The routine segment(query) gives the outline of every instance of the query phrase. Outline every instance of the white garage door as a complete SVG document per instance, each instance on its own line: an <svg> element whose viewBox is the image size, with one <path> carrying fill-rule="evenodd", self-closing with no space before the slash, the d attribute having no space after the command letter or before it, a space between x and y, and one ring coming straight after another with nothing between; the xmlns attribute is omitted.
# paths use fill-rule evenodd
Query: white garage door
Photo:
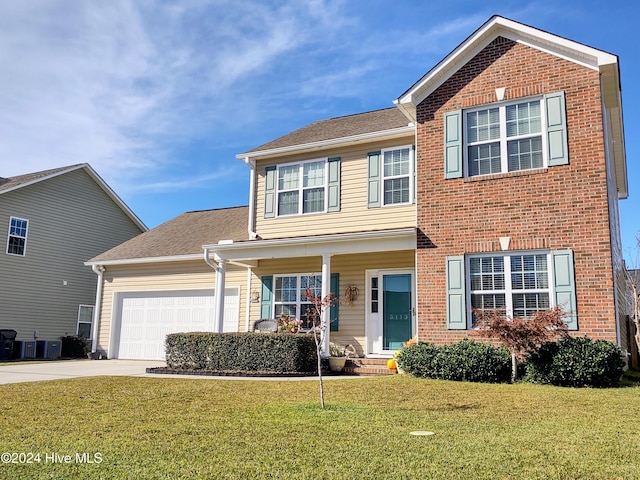
<svg viewBox="0 0 640 480"><path fill-rule="evenodd" d="M167 334L171 333L195 331L214 331L215 302L213 290L198 291L148 292L126 293L121 294L119 299L120 325L119 339L116 358L128 359L165 360L164 342ZM237 331L239 312L239 287L225 288L225 312L223 324L223 331Z"/></svg>

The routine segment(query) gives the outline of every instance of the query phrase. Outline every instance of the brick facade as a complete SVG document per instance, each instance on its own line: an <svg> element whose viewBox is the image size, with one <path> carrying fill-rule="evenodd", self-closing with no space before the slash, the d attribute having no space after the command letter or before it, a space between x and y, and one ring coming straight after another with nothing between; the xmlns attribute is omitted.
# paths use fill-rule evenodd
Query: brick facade
<svg viewBox="0 0 640 480"><path fill-rule="evenodd" d="M578 330L572 333L616 342L615 304L600 83L599 72L502 37L498 37L419 104L417 110L417 225L418 229L417 272L418 336L420 340L438 343L452 343L470 334L464 330L448 330L446 323L446 287L445 260L447 256L483 252L500 251L499 237L511 237L510 250L546 249L551 250L570 249L574 252ZM497 102L495 88L506 88L504 100L565 91L569 156L569 164L534 170L469 178L444 179L443 120L445 112Z"/></svg>

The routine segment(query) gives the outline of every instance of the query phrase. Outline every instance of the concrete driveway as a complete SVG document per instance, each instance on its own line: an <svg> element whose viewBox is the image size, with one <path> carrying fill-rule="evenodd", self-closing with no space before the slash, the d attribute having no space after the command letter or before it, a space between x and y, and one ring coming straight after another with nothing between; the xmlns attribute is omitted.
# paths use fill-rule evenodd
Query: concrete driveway
<svg viewBox="0 0 640 480"><path fill-rule="evenodd" d="M4 384L73 378L99 376L152 376L146 373L146 368L165 366L165 362L159 361L124 360L67 360L65 361L50 361L34 363L9 363L0 365L0 384Z"/></svg>

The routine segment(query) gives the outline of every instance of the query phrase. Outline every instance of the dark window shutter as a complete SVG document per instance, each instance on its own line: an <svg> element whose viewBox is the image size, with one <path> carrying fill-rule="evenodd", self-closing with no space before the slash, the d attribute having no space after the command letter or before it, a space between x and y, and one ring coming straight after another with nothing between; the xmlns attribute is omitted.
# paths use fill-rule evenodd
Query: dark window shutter
<svg viewBox="0 0 640 480"><path fill-rule="evenodd" d="M330 307L330 331L338 331L339 327L339 321L338 317L339 311L338 299L339 295L339 273L332 273L330 276L330 290L334 295L336 299L336 303Z"/></svg>

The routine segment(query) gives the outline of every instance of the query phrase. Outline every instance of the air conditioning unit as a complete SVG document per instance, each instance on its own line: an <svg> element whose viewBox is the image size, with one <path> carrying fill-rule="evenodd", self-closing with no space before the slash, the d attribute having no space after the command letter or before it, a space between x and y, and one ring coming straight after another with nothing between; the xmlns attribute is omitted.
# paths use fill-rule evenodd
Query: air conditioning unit
<svg viewBox="0 0 640 480"><path fill-rule="evenodd" d="M36 353L37 358L55 359L61 357L61 340L37 340Z"/></svg>
<svg viewBox="0 0 640 480"><path fill-rule="evenodd" d="M14 354L17 358L22 359L27 359L36 358L36 340L31 340L29 341L18 341L14 347Z"/></svg>

